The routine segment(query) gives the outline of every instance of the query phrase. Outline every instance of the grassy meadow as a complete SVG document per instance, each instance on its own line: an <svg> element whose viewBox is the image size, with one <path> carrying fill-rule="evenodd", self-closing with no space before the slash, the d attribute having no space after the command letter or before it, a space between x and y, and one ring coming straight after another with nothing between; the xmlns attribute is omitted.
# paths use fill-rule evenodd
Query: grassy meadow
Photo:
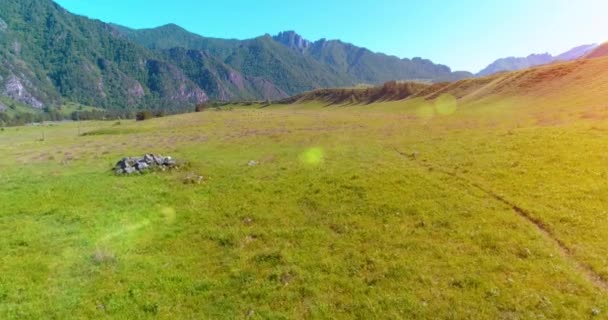
<svg viewBox="0 0 608 320"><path fill-rule="evenodd" d="M143 121L64 123L50 126L5 128L0 134L0 319L302 319L602 319L608 316L608 107L596 104L556 104L548 100L500 99L465 105L446 95L434 101L415 100L376 103L372 105L328 106L321 102L268 106L241 106ZM111 168L119 158L153 152L188 161L190 166L179 170L126 177L112 175ZM189 172L206 177L202 184L183 184Z"/></svg>

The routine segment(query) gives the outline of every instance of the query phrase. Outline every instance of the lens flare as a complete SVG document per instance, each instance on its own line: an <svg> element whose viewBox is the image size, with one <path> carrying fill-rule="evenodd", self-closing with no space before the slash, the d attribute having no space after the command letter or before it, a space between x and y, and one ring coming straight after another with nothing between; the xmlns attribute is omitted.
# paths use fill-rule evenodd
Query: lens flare
<svg viewBox="0 0 608 320"><path fill-rule="evenodd" d="M457 99L453 96L449 94L444 94L435 100L435 109L438 114L443 116L450 115L456 112L458 104L458 103Z"/></svg>
<svg viewBox="0 0 608 320"><path fill-rule="evenodd" d="M134 232L143 228L151 224L151 220L145 219L137 223L124 226L105 235L97 242L104 243L109 242L115 239Z"/></svg>
<svg viewBox="0 0 608 320"><path fill-rule="evenodd" d="M321 164L324 160L324 153L322 149L317 147L315 147L307 150L303 153L301 154L300 159L303 162L310 165L317 165Z"/></svg>
<svg viewBox="0 0 608 320"><path fill-rule="evenodd" d="M168 224L172 224L175 222L176 216L176 210L170 207L163 207L161 211L162 214L166 223Z"/></svg>

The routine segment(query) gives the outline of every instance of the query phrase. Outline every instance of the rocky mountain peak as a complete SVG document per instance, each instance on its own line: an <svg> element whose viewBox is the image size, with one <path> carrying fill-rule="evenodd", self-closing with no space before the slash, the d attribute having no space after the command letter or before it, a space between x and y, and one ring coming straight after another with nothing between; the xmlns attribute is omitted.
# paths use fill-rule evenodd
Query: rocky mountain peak
<svg viewBox="0 0 608 320"><path fill-rule="evenodd" d="M311 44L311 42L305 39L294 31L284 31L273 37L274 40L290 48L301 52L307 49Z"/></svg>

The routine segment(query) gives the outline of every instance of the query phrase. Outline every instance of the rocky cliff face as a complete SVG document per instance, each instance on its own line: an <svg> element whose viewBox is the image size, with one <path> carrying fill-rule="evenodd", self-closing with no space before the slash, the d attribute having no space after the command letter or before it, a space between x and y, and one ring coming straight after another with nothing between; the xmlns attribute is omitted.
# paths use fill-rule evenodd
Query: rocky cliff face
<svg viewBox="0 0 608 320"><path fill-rule="evenodd" d="M36 108L40 109L44 107L43 103L33 96L27 89L23 82L23 80L14 75L10 75L6 81L5 80L3 95L7 96L14 100Z"/></svg>
<svg viewBox="0 0 608 320"><path fill-rule="evenodd" d="M286 31L280 33L276 36L273 37L274 40L292 49L302 52L306 50L311 44L311 42L305 39L294 31Z"/></svg>

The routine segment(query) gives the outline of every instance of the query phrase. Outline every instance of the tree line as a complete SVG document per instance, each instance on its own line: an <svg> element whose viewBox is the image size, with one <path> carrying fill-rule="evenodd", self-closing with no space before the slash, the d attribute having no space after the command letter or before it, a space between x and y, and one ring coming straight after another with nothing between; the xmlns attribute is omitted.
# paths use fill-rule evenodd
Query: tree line
<svg viewBox="0 0 608 320"><path fill-rule="evenodd" d="M195 106L194 109L177 108L159 109L118 109L78 110L68 114L60 112L57 108L45 108L39 112L34 113L30 112L15 111L12 115L6 112L0 111L0 127L19 126L34 123L38 123L52 121L80 121L103 120L113 120L134 119L140 121L177 114L192 112L200 112L215 108L219 108L230 103L224 102L207 102Z"/></svg>
<svg viewBox="0 0 608 320"><path fill-rule="evenodd" d="M29 112L15 112L12 115L6 112L0 112L0 127L19 126L34 123L38 123L52 121L80 121L103 120L139 119L143 113L147 118L156 117L161 117L168 114L164 111L159 110L155 111L146 110L142 111L130 110L89 110L75 111L68 114L62 113L56 110L53 109L35 113Z"/></svg>

